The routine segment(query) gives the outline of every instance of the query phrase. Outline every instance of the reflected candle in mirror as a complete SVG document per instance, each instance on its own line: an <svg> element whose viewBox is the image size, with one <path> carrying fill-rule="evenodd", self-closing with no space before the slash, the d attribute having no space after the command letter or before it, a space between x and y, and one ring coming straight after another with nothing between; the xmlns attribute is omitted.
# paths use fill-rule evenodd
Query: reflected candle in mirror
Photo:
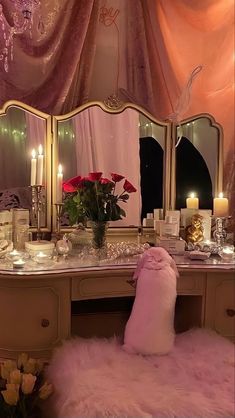
<svg viewBox="0 0 235 418"><path fill-rule="evenodd" d="M232 245L227 245L229 246L224 246L221 251L220 254L220 255L224 260L229 261L233 260L234 256L234 246Z"/></svg>
<svg viewBox="0 0 235 418"><path fill-rule="evenodd" d="M58 167L57 179L56 196L56 203L62 203L62 191L63 177L63 173L62 166L60 163Z"/></svg>
<svg viewBox="0 0 235 418"><path fill-rule="evenodd" d="M18 260L14 260L13 263L13 268L18 269L22 269L24 267L25 263L25 261L23 259L19 258Z"/></svg>
<svg viewBox="0 0 235 418"><path fill-rule="evenodd" d="M189 209L198 209L199 207L199 200L195 195L195 193L191 193L189 197L186 200L186 207Z"/></svg>
<svg viewBox="0 0 235 418"><path fill-rule="evenodd" d="M31 186L34 186L36 183L36 168L37 166L36 153L34 149L32 151L31 168L31 183L30 181Z"/></svg>
<svg viewBox="0 0 235 418"><path fill-rule="evenodd" d="M17 260L20 259L21 253L18 251L14 249L14 250L8 253L8 257L13 260Z"/></svg>
<svg viewBox="0 0 235 418"><path fill-rule="evenodd" d="M40 252L36 254L34 258L34 259L37 263L42 264L48 261L49 260L49 256L46 254L42 252Z"/></svg>
<svg viewBox="0 0 235 418"><path fill-rule="evenodd" d="M213 215L216 217L224 217L228 216L228 199L223 197L223 193L220 193L218 198L214 198L213 201Z"/></svg>
<svg viewBox="0 0 235 418"><path fill-rule="evenodd" d="M42 145L39 145L39 152L37 162L37 185L42 185L43 181L43 165L44 161L43 150Z"/></svg>

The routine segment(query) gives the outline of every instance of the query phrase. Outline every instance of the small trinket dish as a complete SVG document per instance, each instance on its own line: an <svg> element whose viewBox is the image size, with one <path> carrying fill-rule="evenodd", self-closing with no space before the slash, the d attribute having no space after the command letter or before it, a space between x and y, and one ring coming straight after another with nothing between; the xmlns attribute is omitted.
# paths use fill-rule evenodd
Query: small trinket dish
<svg viewBox="0 0 235 418"><path fill-rule="evenodd" d="M193 260L205 260L209 258L211 253L209 252L195 251L191 251L189 254L189 258Z"/></svg>

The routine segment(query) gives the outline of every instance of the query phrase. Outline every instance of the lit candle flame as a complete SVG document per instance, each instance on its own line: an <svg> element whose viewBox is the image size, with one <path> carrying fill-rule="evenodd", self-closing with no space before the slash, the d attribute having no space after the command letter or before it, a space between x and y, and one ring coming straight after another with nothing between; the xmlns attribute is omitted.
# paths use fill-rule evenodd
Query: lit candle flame
<svg viewBox="0 0 235 418"><path fill-rule="evenodd" d="M41 144L40 144L38 149L39 155L42 155L43 153L43 149Z"/></svg>
<svg viewBox="0 0 235 418"><path fill-rule="evenodd" d="M223 193L221 193L223 192L219 193L219 198L223 198Z"/></svg>
<svg viewBox="0 0 235 418"><path fill-rule="evenodd" d="M62 166L63 165L59 164L58 169L58 174L62 174L63 172Z"/></svg>
<svg viewBox="0 0 235 418"><path fill-rule="evenodd" d="M36 157L36 152L34 148L32 151L32 158L35 159Z"/></svg>
<svg viewBox="0 0 235 418"><path fill-rule="evenodd" d="M190 194L190 198L195 198L195 193L193 192Z"/></svg>

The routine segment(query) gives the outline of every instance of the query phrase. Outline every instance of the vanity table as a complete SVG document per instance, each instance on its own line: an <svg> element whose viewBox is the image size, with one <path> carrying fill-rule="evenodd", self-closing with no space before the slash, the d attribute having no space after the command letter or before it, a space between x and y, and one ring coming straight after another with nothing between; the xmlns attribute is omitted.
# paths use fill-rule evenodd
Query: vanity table
<svg viewBox="0 0 235 418"><path fill-rule="evenodd" d="M63 340L71 336L71 302L95 299L126 297L134 296L135 290L130 282L136 265L137 257L109 260L97 262L91 261L87 262L71 256L68 260L59 260L44 268L30 265L19 271L15 270L1 262L0 267L0 358L15 358L19 352L26 351L30 352L33 357L49 357L53 349ZM178 296L184 296L184 318L192 318L191 327L195 318L195 324L213 329L225 337L235 340L235 263L225 263L215 258L211 258L205 261L190 261L186 256L174 256L180 275L177 285Z"/></svg>

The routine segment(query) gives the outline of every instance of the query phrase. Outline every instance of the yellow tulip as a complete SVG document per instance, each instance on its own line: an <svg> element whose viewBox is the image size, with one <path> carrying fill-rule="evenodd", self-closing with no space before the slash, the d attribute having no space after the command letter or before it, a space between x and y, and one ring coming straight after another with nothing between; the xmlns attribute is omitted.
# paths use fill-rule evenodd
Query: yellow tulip
<svg viewBox="0 0 235 418"><path fill-rule="evenodd" d="M21 374L20 370L16 369L10 372L9 381L10 383L19 384L21 383Z"/></svg>
<svg viewBox="0 0 235 418"><path fill-rule="evenodd" d="M53 388L52 384L48 384L46 381L41 388L39 390L39 398L43 400L47 399L51 394L53 392Z"/></svg>
<svg viewBox="0 0 235 418"><path fill-rule="evenodd" d="M24 394L29 394L33 391L36 379L36 376L34 376L30 373L28 374L23 374L22 377L22 382L21 389Z"/></svg>
<svg viewBox="0 0 235 418"><path fill-rule="evenodd" d="M44 367L45 361L44 361L41 359L37 359L36 362L36 367L35 365L36 371L36 373L40 373L43 369Z"/></svg>
<svg viewBox="0 0 235 418"><path fill-rule="evenodd" d="M1 391L3 397L5 401L8 405L16 405L19 399L19 388L18 390L13 388L11 388Z"/></svg>
<svg viewBox="0 0 235 418"><path fill-rule="evenodd" d="M36 367L36 359L31 358L30 357L26 363L25 363L23 367L24 373L28 373L35 374L37 372Z"/></svg>
<svg viewBox="0 0 235 418"><path fill-rule="evenodd" d="M17 365L19 369L22 367L24 367L25 363L26 364L28 360L28 354L26 353L22 353L18 356Z"/></svg>

